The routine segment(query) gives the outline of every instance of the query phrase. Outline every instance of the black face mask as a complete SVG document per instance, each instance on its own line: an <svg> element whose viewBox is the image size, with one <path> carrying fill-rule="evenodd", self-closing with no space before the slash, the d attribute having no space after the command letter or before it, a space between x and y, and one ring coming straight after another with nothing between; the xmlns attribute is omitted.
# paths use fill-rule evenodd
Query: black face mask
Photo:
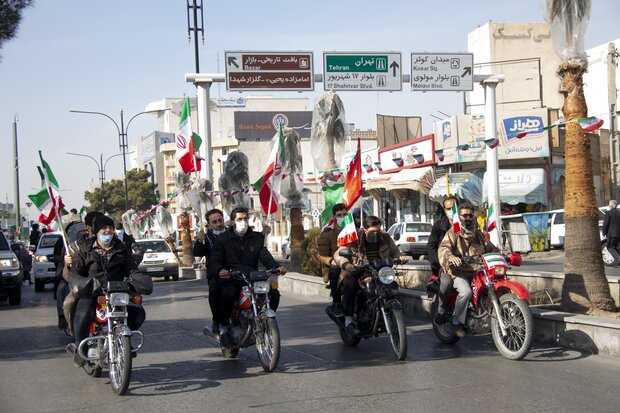
<svg viewBox="0 0 620 413"><path fill-rule="evenodd" d="M378 241L378 233L376 232L370 232L366 234L366 239L367 237L368 242L373 243L377 243Z"/></svg>

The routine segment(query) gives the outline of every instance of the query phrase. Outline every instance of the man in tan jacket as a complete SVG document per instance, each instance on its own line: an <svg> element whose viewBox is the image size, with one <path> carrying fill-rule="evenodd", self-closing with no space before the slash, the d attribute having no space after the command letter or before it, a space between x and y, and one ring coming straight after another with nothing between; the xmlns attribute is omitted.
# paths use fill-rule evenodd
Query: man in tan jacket
<svg viewBox="0 0 620 413"><path fill-rule="evenodd" d="M467 306L472 294L470 284L476 270L472 265L464 263L463 258L493 252L499 252L499 249L492 244L477 227L473 206L468 203L464 203L457 207L462 228L459 232L455 232L454 225L445 235L438 249L438 254L443 273L440 279L439 307L435 322L441 324L445 323L445 310L452 288L456 289L458 293L452 322L456 330L457 337L465 337L465 332L463 328L466 320Z"/></svg>
<svg viewBox="0 0 620 413"><path fill-rule="evenodd" d="M338 203L332 207L333 216L330 224L324 227L318 241L318 251L320 260L322 264L323 282L329 282L332 300L332 308L335 315L339 317L343 315L343 310L340 296L337 292L340 273L340 268L335 263L333 259L335 253L338 249L337 242L337 238L342 228L342 223L347 213L347 209L344 204Z"/></svg>

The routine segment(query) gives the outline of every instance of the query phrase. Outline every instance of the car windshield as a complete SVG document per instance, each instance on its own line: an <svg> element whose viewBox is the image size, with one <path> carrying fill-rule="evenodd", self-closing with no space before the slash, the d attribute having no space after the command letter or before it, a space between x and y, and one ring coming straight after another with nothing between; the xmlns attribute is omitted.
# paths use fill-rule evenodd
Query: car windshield
<svg viewBox="0 0 620 413"><path fill-rule="evenodd" d="M9 245L5 236L4 235L0 235L0 250L10 250Z"/></svg>
<svg viewBox="0 0 620 413"><path fill-rule="evenodd" d="M39 248L50 248L54 247L54 246L59 238L60 238L60 234L55 234L53 235L46 235L42 237L39 244Z"/></svg>
<svg viewBox="0 0 620 413"><path fill-rule="evenodd" d="M138 243L144 252L158 253L171 252L170 248L165 241L142 241Z"/></svg>
<svg viewBox="0 0 620 413"><path fill-rule="evenodd" d="M428 223L407 223L406 226L406 232L431 232L432 228L432 225Z"/></svg>

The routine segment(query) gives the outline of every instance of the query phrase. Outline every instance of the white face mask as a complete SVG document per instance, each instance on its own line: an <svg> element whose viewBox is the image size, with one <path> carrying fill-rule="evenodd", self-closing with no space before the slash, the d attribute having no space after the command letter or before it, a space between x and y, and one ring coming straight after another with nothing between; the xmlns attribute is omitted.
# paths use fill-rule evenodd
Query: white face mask
<svg viewBox="0 0 620 413"><path fill-rule="evenodd" d="M243 235L247 232L248 226L248 222L246 221L235 221L235 230L239 235Z"/></svg>
<svg viewBox="0 0 620 413"><path fill-rule="evenodd" d="M116 236L120 239L122 240L123 239L124 231L125 230L115 230Z"/></svg>
<svg viewBox="0 0 620 413"><path fill-rule="evenodd" d="M339 226L341 226L344 220L344 217L337 217L336 220L336 224Z"/></svg>
<svg viewBox="0 0 620 413"><path fill-rule="evenodd" d="M213 234L218 235L218 236L224 233L225 233L226 230L224 229L220 230L212 230Z"/></svg>

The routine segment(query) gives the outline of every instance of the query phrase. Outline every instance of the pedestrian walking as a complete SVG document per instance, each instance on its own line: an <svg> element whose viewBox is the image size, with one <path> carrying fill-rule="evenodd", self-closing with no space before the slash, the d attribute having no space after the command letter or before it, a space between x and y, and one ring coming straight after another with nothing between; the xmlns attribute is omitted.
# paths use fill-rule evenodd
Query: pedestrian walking
<svg viewBox="0 0 620 413"><path fill-rule="evenodd" d="M617 266L620 258L620 251L618 248L620 245L620 210L617 209L618 201L610 199L607 212L606 210L603 226L603 234L607 239L606 243L607 249L614 258L614 265Z"/></svg>

